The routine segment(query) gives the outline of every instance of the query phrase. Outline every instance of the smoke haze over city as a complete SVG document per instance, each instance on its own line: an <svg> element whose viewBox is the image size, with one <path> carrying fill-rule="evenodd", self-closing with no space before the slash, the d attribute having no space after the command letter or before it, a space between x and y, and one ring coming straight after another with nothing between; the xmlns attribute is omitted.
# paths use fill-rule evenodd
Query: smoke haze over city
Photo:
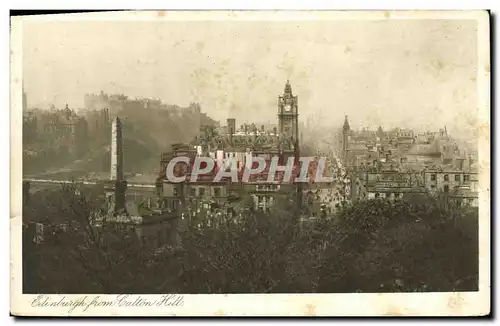
<svg viewBox="0 0 500 326"><path fill-rule="evenodd" d="M476 22L472 20L408 20L362 21L332 21L205 22L187 21L178 22L150 21L131 24L116 21L32 22L24 24L23 43L24 89L28 95L28 107L47 107L52 104L61 109L66 103L73 108L83 108L84 93L122 93L130 97L160 98L165 103L185 106L192 102L200 103L202 111L220 122L231 116L240 121L275 122L277 95L282 91L283 81L289 79L299 97L301 111L299 119L304 123L311 116L316 124L338 128L347 113L353 127L402 127L435 130L446 125L450 132L468 130L476 123L477 102L476 79L477 69Z"/></svg>

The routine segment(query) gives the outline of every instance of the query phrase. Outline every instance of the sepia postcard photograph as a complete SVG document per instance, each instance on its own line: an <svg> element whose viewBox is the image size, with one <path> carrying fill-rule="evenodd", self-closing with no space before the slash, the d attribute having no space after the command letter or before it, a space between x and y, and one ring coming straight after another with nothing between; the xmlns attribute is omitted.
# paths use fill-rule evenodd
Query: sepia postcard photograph
<svg viewBox="0 0 500 326"><path fill-rule="evenodd" d="M13 316L482 316L490 314L490 12L486 11L119 11L107 12L23 15L10 17L10 122L11 126L10 311Z"/></svg>

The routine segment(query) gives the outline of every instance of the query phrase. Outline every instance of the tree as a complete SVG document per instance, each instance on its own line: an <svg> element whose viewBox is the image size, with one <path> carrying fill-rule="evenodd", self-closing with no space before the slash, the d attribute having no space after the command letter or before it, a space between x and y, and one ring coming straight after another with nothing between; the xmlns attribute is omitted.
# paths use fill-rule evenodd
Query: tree
<svg viewBox="0 0 500 326"><path fill-rule="evenodd" d="M320 218L313 221L303 221L298 218L292 202L286 200L276 201L274 209L270 212L243 210L237 214L224 214L224 206L201 212L196 219L185 220L189 225L181 232L182 246L158 248L140 243L131 226L120 224L96 224L95 217L102 213L97 189L85 192L72 185L53 192L37 192L24 207L23 255L24 293L266 293L436 291L467 291L478 290L478 210L470 207L443 206L437 198L429 197L391 201L379 199L359 202L343 206L333 218ZM36 222L45 224L43 244L33 243L34 232L29 222Z"/></svg>
<svg viewBox="0 0 500 326"><path fill-rule="evenodd" d="M154 277L149 265L157 265L155 260L163 257L156 257L153 250L143 247L138 240L133 228L125 224L96 223L103 212L99 200L92 191L84 192L73 184L54 191L33 196L29 206L25 207L24 222L28 225L32 222L42 223L44 227L44 243L36 246L30 245L37 255L26 255L24 268L28 270L36 270L36 275L31 275L26 285L33 287L25 289L26 292L51 293L138 293L153 288L164 281ZM26 239L25 244L30 242Z"/></svg>
<svg viewBox="0 0 500 326"><path fill-rule="evenodd" d="M184 253L181 259L183 267L180 277L184 293L258 293L281 292L313 292L316 285L315 270L320 248L308 230L301 229L298 219L293 217L292 202L283 198L275 202L272 211L267 213L245 209L234 216L214 215L203 215L204 224L200 226L199 221L193 221L182 236Z"/></svg>
<svg viewBox="0 0 500 326"><path fill-rule="evenodd" d="M207 227L203 229L190 228L183 238L185 254L183 261L184 271L181 275L184 289L188 293L257 293L280 292L301 292L298 279L302 278L301 282L309 282L309 272L303 269L313 266L307 262L315 257L309 250L311 246L301 234L297 225L287 217L273 216L257 212L249 212L240 219L231 221L213 228ZM309 292L313 290L310 284L304 284L301 289Z"/></svg>
<svg viewBox="0 0 500 326"><path fill-rule="evenodd" d="M438 291L473 290L477 289L478 262L478 245L477 210L461 209L454 207L445 208L433 197L425 197L423 201L398 201L374 200L356 203L342 209L335 227L331 229L329 238L333 240L324 253L320 275L320 292Z"/></svg>

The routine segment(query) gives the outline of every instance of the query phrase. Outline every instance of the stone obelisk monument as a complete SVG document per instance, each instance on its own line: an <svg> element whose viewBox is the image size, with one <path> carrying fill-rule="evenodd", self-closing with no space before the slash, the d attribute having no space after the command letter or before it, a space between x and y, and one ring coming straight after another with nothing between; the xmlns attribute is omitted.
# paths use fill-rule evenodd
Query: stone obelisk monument
<svg viewBox="0 0 500 326"><path fill-rule="evenodd" d="M124 180L123 163L123 149L122 128L122 124L120 119L117 117L112 121L111 140L111 168L110 179L107 190L110 212L115 215L126 215L125 194L127 186L126 180Z"/></svg>

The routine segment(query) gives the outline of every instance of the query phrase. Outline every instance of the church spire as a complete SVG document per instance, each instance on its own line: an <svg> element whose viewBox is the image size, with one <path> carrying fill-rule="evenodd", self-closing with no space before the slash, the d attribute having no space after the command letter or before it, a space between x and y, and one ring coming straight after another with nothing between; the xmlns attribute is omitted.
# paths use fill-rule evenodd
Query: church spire
<svg viewBox="0 0 500 326"><path fill-rule="evenodd" d="M292 96L292 90L289 80L287 80L284 91L285 95L289 95Z"/></svg>
<svg viewBox="0 0 500 326"><path fill-rule="evenodd" d="M384 132L381 126L379 126L377 130L377 135L378 137L382 137L384 134Z"/></svg>
<svg viewBox="0 0 500 326"><path fill-rule="evenodd" d="M348 117L349 116L345 115L345 119L344 123L343 128L344 131L348 131L350 130L350 126L348 121Z"/></svg>
<svg viewBox="0 0 500 326"><path fill-rule="evenodd" d="M72 111L69 108L68 103L65 104L64 114L66 118L66 119L70 119L72 115Z"/></svg>

